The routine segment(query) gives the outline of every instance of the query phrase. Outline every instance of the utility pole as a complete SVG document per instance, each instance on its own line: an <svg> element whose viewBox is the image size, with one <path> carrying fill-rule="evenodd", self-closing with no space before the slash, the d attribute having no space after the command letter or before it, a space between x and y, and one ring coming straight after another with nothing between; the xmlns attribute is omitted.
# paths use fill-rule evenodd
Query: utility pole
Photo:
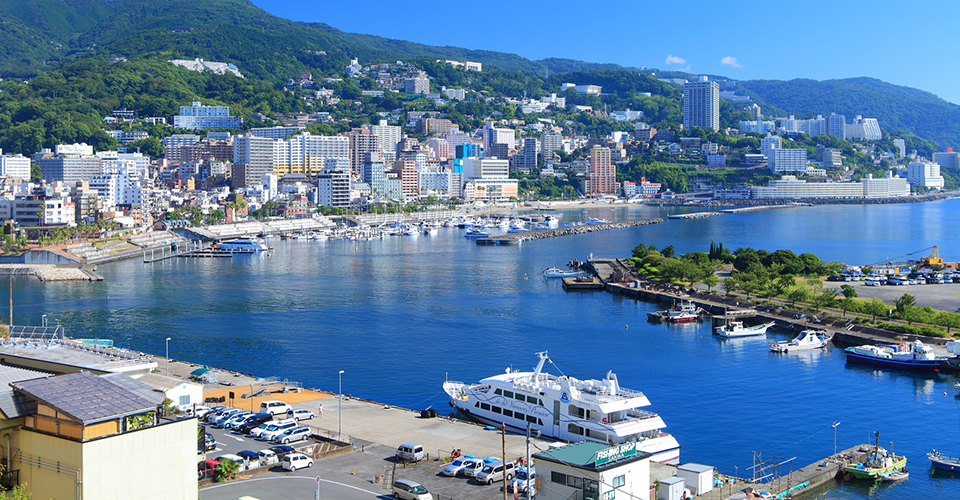
<svg viewBox="0 0 960 500"><path fill-rule="evenodd" d="M502 448L502 456L503 476L502 480L503 484L504 500L508 500L507 479L506 481L507 473L506 467L505 444L505 423L501 422Z"/></svg>
<svg viewBox="0 0 960 500"><path fill-rule="evenodd" d="M527 498L530 498L531 488L535 486L532 482L532 465L530 459L530 437L531 425L528 421L526 431L526 480L525 485Z"/></svg>

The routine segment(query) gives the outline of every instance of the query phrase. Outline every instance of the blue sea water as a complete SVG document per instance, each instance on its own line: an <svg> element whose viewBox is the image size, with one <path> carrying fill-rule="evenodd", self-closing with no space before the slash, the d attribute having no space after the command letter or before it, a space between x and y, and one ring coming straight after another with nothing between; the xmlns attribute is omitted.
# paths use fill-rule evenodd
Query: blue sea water
<svg viewBox="0 0 960 500"><path fill-rule="evenodd" d="M137 259L99 266L106 280L99 283L42 283L30 278L14 279L15 323L38 325L42 314L65 325L70 336L113 339L120 346L162 355L169 336L170 357L252 374L293 379L310 386L336 391L340 369L344 393L411 408L448 408L440 386L445 378L473 382L509 367L528 369L536 364L536 351L548 350L557 364L549 370L579 377L598 377L613 369L623 386L643 391L682 445L682 461L715 465L724 473L747 476L755 451L765 459L796 457L794 469L833 453L835 432L839 449L870 441L877 430L882 444L908 456L911 478L903 484L874 486L856 482L823 492L823 498L960 498L960 478L930 473L924 453L934 448L960 455L960 404L953 375L925 375L846 365L841 350L783 355L770 354L763 339L721 339L711 334L708 324L666 325L646 323L646 313L657 305L602 293L564 293L557 280L543 280L539 271L577 258L627 256L637 243L675 246L678 253L707 250L711 242L773 250L784 248L850 263L869 264L937 245L946 261L960 261L960 239L954 219L960 199L932 203L802 207L761 211L529 242L513 247L480 247L456 229L442 229L437 236L392 237L366 242L272 240L273 254L217 259L179 259L146 265ZM614 209L580 208L564 211L564 223L595 216L615 220L661 217L688 209L632 206ZM771 332L772 339L788 338L788 333Z"/></svg>

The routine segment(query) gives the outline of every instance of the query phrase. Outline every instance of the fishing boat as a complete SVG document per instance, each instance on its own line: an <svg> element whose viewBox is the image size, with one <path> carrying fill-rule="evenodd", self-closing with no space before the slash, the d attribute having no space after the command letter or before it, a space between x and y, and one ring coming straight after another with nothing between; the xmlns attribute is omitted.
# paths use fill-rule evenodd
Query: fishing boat
<svg viewBox="0 0 960 500"><path fill-rule="evenodd" d="M621 387L615 374L610 370L603 379L580 380L564 375L559 376L543 372L549 359L546 351L538 354L539 362L533 371L517 371L507 368L505 373L485 378L475 384L450 381L444 382L443 388L450 397L452 406L482 423L498 427L502 424L512 430L525 433L528 423L533 433L568 442L591 441L607 444L619 444L636 442L636 451L652 454L651 460L663 463L679 464L680 445L672 435L663 431L665 424L659 415L639 409L651 404L642 392Z"/></svg>
<svg viewBox="0 0 960 500"><path fill-rule="evenodd" d="M546 278L552 278L575 277L581 273L578 271L573 271L563 270L559 268L554 267L550 267L543 271L543 276Z"/></svg>
<svg viewBox="0 0 960 500"><path fill-rule="evenodd" d="M888 474L901 471L905 468L907 460L905 456L897 456L891 452L889 453L878 445L879 437L879 432L875 433L877 442L874 447L873 453L867 456L867 459L863 462L854 463L844 467L844 472L852 475L858 479L878 479L884 474Z"/></svg>
<svg viewBox="0 0 960 500"><path fill-rule="evenodd" d="M592 218L589 218L588 224L605 224L609 223L609 221L605 219L601 218L596 218L590 217Z"/></svg>
<svg viewBox="0 0 960 500"><path fill-rule="evenodd" d="M924 344L917 339L913 342L890 345L885 344L854 346L845 349L846 358L848 362L853 361L914 370L931 371L939 371L940 364L947 358L935 356L931 346Z"/></svg>
<svg viewBox="0 0 960 500"><path fill-rule="evenodd" d="M767 344L771 352L786 353L794 351L818 349L825 347L831 338L824 331L811 329L809 330L804 330L795 338L789 341L781 341Z"/></svg>
<svg viewBox="0 0 960 500"><path fill-rule="evenodd" d="M953 458L942 455L938 450L934 449L933 451L927 454L927 458L931 461L934 468L947 471L953 471L955 472L960 471L960 458Z"/></svg>
<svg viewBox="0 0 960 500"><path fill-rule="evenodd" d="M880 479L885 482L894 482L907 479L910 473L905 470L900 470L902 471L897 471L888 473L880 474Z"/></svg>
<svg viewBox="0 0 960 500"><path fill-rule="evenodd" d="M742 321L732 321L727 324L716 328L715 333L720 336L728 338L755 336L764 335L768 329L774 325L774 322L770 322L758 325L745 327Z"/></svg>
<svg viewBox="0 0 960 500"><path fill-rule="evenodd" d="M671 308L664 311L655 311L648 314L648 319L656 321L665 321L673 323L685 323L694 322L700 319L700 310L696 305L689 301L680 301Z"/></svg>

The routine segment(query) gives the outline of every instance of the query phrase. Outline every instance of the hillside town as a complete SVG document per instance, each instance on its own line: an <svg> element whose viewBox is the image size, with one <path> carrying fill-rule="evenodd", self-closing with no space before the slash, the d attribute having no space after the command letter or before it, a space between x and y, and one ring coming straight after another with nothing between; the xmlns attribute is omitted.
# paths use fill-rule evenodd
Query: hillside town
<svg viewBox="0 0 960 500"><path fill-rule="evenodd" d="M20 227L57 227L111 220L121 227L144 226L165 218L181 218L184 209L202 213L206 222L237 222L253 213L297 219L319 209L326 212L402 210L404 206L431 204L493 204L549 198L621 198L634 202L675 196L683 191L658 181L656 172L638 179L620 171L634 159L694 168L686 190L717 199L859 199L900 197L945 188L941 167L958 167L960 156L949 148L926 159L906 149L903 139L894 140L897 152L879 151L873 145L884 137L876 119L833 114L814 118L764 117L759 106L709 80L670 82L682 86L683 122L657 128L644 121L644 112L575 106L572 111L616 124L618 129L602 136L571 134L573 123L552 118L557 110L567 110L566 95L602 95L604 88L585 82L567 83L548 96L537 99L491 97L467 88L437 88L426 74L410 63L362 65L355 59L344 70L344 78L374 78L378 89L361 91L363 97L395 96L401 107L369 116L369 122L340 133L316 133L316 128L352 122L339 105L347 98L323 87L340 78L314 79L306 72L285 86L319 110L315 112L233 117L229 107L185 102L176 116L139 116L133 110L117 109L103 119L103 130L120 145L114 150L98 150L87 144L63 144L28 155L0 155L0 174L3 178L0 216ZM474 130L462 130L438 108L473 100L514 108L522 118L500 118L495 110ZM862 175L840 148L818 143L812 148L794 140L800 137L844 139L879 172ZM720 130L720 99L736 101L755 119ZM237 72L235 66L199 60L169 62L200 72ZM728 169L740 173L743 183L717 182L709 173ZM463 71L483 71L477 62L442 61ZM711 137L752 139L728 144L709 141ZM245 118L274 126L244 128ZM750 185L752 176L765 176L766 185ZM164 130L163 137L150 136L145 127ZM158 145L145 154L139 146ZM546 180L556 190L542 189Z"/></svg>

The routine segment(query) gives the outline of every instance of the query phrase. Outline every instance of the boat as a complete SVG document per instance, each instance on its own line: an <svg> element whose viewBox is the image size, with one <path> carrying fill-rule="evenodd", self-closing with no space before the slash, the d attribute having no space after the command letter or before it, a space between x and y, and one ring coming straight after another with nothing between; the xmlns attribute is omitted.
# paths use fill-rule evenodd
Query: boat
<svg viewBox="0 0 960 500"><path fill-rule="evenodd" d="M667 310L648 313L648 319L656 321L666 321L674 323L683 323L694 322L700 319L700 312L698 307L690 301L680 301L671 308Z"/></svg>
<svg viewBox="0 0 960 500"><path fill-rule="evenodd" d="M267 247L258 240L250 238L237 238L229 240L223 241L216 244L216 247L221 250L237 253L252 253L267 250Z"/></svg>
<svg viewBox="0 0 960 500"><path fill-rule="evenodd" d="M483 238L491 236L480 229L474 228L466 230L465 237L470 238Z"/></svg>
<svg viewBox="0 0 960 500"><path fill-rule="evenodd" d="M931 346L924 344L917 339L913 342L890 345L885 344L854 346L845 349L846 358L848 362L853 361L907 369L929 371L939 371L940 364L947 358L935 356Z"/></svg>
<svg viewBox="0 0 960 500"><path fill-rule="evenodd" d="M797 337L789 341L782 341L768 344L769 348L772 352L787 353L792 351L818 349L823 348L832 339L823 331L810 329L801 331Z"/></svg>
<svg viewBox="0 0 960 500"><path fill-rule="evenodd" d="M878 479L884 474L888 474L901 471L905 468L907 460L905 456L897 456L893 453L889 453L878 445L879 437L879 433L875 432L877 442L871 455L867 455L867 459L864 462L854 463L844 467L844 472L852 475L858 479Z"/></svg>
<svg viewBox="0 0 960 500"><path fill-rule="evenodd" d="M482 423L500 428L501 424L512 430L526 433L527 423L534 434L571 442L590 441L608 444L619 444L636 442L636 451L652 454L651 460L663 463L679 464L680 445L672 435L663 431L665 425L660 415L639 409L650 405L648 398L641 392L620 387L616 375L610 370L603 379L579 380L566 375L558 376L544 372L544 366L549 360L547 352L536 353L539 361L533 371L517 371L507 368L506 372L486 378L475 384L451 381L444 382L443 389L450 397L452 406Z"/></svg>
<svg viewBox="0 0 960 500"><path fill-rule="evenodd" d="M938 450L935 449L926 456L932 463L933 467L940 470L951 471L955 472L960 471L960 458L953 458L942 455Z"/></svg>
<svg viewBox="0 0 960 500"><path fill-rule="evenodd" d="M544 270L542 274L546 278L552 278L575 277L581 273L578 271L569 271L554 267L551 267Z"/></svg>
<svg viewBox="0 0 960 500"><path fill-rule="evenodd" d="M902 471L897 471L888 473L880 474L880 479L885 482L894 482L907 479L909 476L909 472L905 470L900 470Z"/></svg>
<svg viewBox="0 0 960 500"><path fill-rule="evenodd" d="M742 321L732 321L727 324L716 328L715 333L723 337L730 338L754 336L764 335L769 328L775 325L774 321L758 325L745 327Z"/></svg>
<svg viewBox="0 0 960 500"><path fill-rule="evenodd" d="M605 224L609 223L609 221L605 219L601 218L595 218L591 217L588 221L588 224Z"/></svg>

